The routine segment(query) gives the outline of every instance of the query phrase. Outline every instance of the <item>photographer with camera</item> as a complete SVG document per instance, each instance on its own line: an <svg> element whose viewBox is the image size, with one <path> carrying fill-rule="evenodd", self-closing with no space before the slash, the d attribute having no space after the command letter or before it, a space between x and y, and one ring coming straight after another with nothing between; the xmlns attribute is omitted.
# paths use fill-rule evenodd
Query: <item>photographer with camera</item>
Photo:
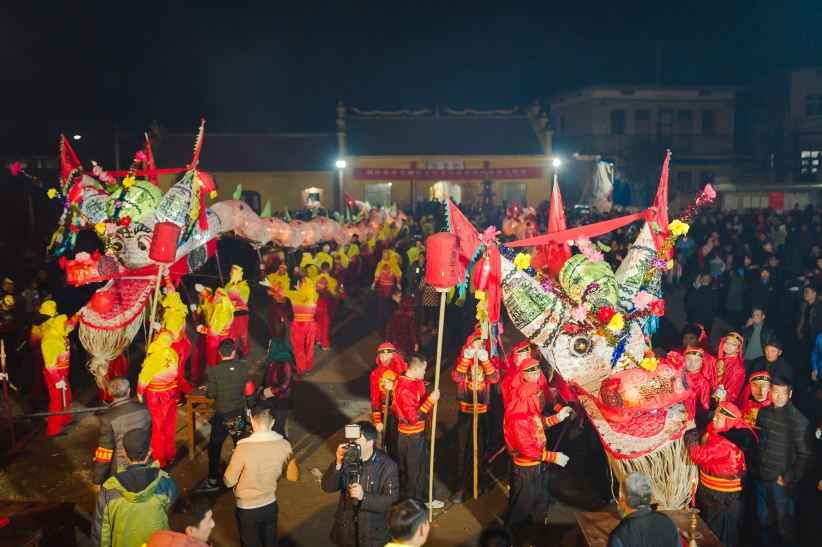
<svg viewBox="0 0 822 547"><path fill-rule="evenodd" d="M333 544L339 547L382 547L391 540L387 524L387 514L389 507L399 499L399 490L397 466L384 451L376 449L377 431L374 425L367 421L361 421L356 424L346 426L346 438L349 442L338 446L335 459L323 476L321 486L322 490L329 493L340 491L340 498L330 538Z"/></svg>
<svg viewBox="0 0 822 547"><path fill-rule="evenodd" d="M206 396L215 400L214 405L215 412L211 420L211 431L208 443L208 474L201 484L196 486L195 490L209 492L219 490L218 481L222 447L227 437L231 437L235 447L239 440L245 437L246 408L254 405L254 385L250 380L250 376L246 365L234 359L236 352L234 339L226 338L219 343L218 350L222 360L216 365L209 369Z"/></svg>

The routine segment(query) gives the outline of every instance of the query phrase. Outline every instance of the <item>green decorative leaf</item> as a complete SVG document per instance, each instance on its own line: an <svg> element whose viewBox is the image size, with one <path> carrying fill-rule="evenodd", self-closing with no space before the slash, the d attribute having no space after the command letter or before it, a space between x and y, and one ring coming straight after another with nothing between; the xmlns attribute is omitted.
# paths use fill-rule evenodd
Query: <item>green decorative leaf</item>
<svg viewBox="0 0 822 547"><path fill-rule="evenodd" d="M271 218L271 213L270 200L268 200L260 216L261 219L267 218Z"/></svg>
<svg viewBox="0 0 822 547"><path fill-rule="evenodd" d="M232 196L233 200L240 200L242 192L242 185L238 184L236 189Z"/></svg>
<svg viewBox="0 0 822 547"><path fill-rule="evenodd" d="M599 241L597 241L597 247L604 252L607 253L611 251L611 247L610 247Z"/></svg>

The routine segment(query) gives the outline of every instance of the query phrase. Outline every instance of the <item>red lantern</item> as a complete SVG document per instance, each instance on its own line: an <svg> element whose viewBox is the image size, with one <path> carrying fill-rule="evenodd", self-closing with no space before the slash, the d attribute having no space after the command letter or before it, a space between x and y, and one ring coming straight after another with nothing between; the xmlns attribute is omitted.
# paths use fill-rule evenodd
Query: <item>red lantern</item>
<svg viewBox="0 0 822 547"><path fill-rule="evenodd" d="M474 285L477 290L483 291L487 291L488 289L490 274L490 261L485 258L479 259L474 267Z"/></svg>
<svg viewBox="0 0 822 547"><path fill-rule="evenodd" d="M97 314L104 314L111 310L114 304L114 297L109 291L103 290L99 290L93 295L90 302L91 307Z"/></svg>
<svg viewBox="0 0 822 547"><path fill-rule="evenodd" d="M170 263L175 261L178 243L181 231L180 227L172 222L166 221L155 224L149 251L149 257L153 262Z"/></svg>
<svg viewBox="0 0 822 547"><path fill-rule="evenodd" d="M426 242L427 250L427 257L426 282L436 288L450 288L458 285L458 240L456 235L446 232L440 232L429 237Z"/></svg>

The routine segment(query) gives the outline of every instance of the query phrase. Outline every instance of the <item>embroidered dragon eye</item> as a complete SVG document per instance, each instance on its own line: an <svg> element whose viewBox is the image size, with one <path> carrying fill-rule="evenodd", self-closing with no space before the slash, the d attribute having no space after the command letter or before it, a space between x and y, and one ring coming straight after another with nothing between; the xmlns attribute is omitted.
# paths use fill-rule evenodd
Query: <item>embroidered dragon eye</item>
<svg viewBox="0 0 822 547"><path fill-rule="evenodd" d="M573 354L580 357L585 355L589 353L592 345L589 336L577 336L571 339L570 348Z"/></svg>

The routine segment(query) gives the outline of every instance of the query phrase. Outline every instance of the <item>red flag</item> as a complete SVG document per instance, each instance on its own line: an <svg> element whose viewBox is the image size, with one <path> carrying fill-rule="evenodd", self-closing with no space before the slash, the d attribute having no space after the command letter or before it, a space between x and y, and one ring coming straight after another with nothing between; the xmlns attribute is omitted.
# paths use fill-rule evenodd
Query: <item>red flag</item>
<svg viewBox="0 0 822 547"><path fill-rule="evenodd" d="M145 134L146 138L146 145L147 167L148 170L155 170L156 167L151 147L149 138L147 134ZM148 177L149 182L150 182L158 188L160 188L157 174L149 174Z"/></svg>
<svg viewBox="0 0 822 547"><path fill-rule="evenodd" d="M658 189L653 205L655 212L655 220L661 231L658 235L653 229L652 231L657 250L661 249L663 241L668 233L668 188L669 162L671 155L669 148L666 153L666 157L663 166Z"/></svg>
<svg viewBox="0 0 822 547"><path fill-rule="evenodd" d="M473 225L451 201L447 196L445 196L450 223L448 227L450 232L457 236L459 244L459 258L457 266L458 276L460 283L464 282L468 274L466 270L475 254L481 243L480 237Z"/></svg>
<svg viewBox="0 0 822 547"><path fill-rule="evenodd" d="M556 175L555 174L548 215L548 226L547 233L550 234L562 231L567 230L567 224L560 189ZM544 246L538 246L538 254L543 254L547 255L547 263L546 265L549 275L554 276L558 275L564 264L571 256L571 250L567 243L563 242Z"/></svg>
<svg viewBox="0 0 822 547"><path fill-rule="evenodd" d="M355 200L346 192L344 192L346 202L351 211L353 212L357 210Z"/></svg>
<svg viewBox="0 0 822 547"><path fill-rule="evenodd" d="M205 120L201 118L201 125L199 129L197 137L195 142L194 155L191 165L189 165L189 169L193 169L197 166L202 145L202 141L204 133L204 126Z"/></svg>
<svg viewBox="0 0 822 547"><path fill-rule="evenodd" d="M60 146L61 158L61 183L64 190L69 183L72 172L81 169L81 165L79 160L70 145L64 134L61 134L61 142Z"/></svg>

